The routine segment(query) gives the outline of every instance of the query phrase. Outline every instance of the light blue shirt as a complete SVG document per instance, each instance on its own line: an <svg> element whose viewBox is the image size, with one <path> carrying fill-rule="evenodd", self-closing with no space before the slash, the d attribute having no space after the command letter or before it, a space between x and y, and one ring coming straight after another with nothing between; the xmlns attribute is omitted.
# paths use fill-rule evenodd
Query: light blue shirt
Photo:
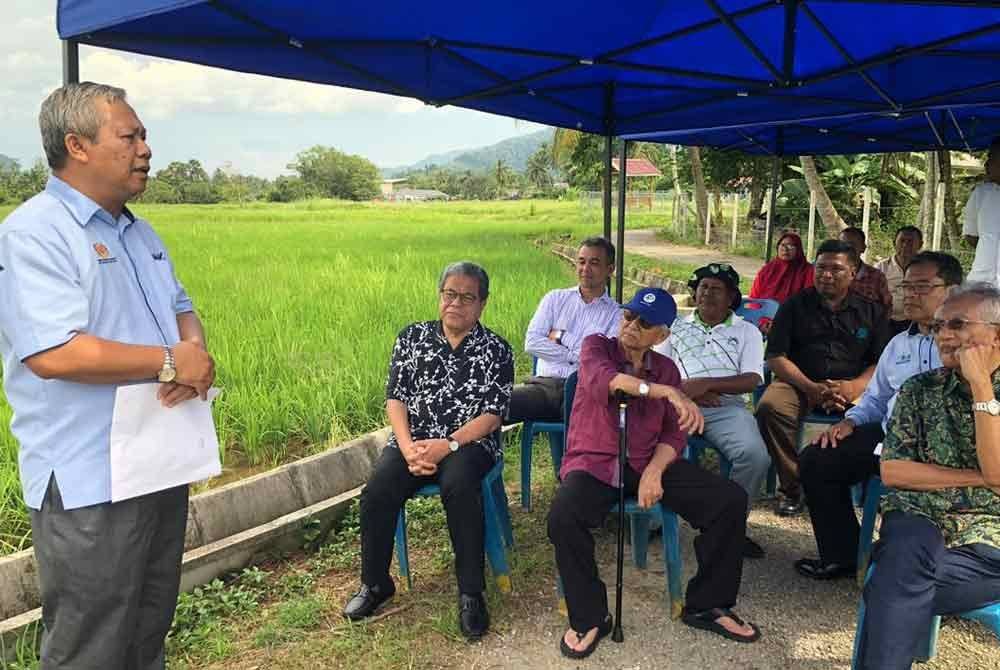
<svg viewBox="0 0 1000 670"><path fill-rule="evenodd" d="M66 510L110 501L110 433L116 384L88 384L37 377L23 362L27 357L64 344L79 332L132 345L173 345L179 341L177 314L193 311L192 303L176 276L164 245L149 224L126 211L116 219L90 199L55 177L50 177L44 191L21 205L0 226L0 352L3 362L5 395L13 410L11 430L18 441L20 473L26 504L40 510L50 477L55 475Z"/></svg>
<svg viewBox="0 0 1000 670"><path fill-rule="evenodd" d="M913 376L942 366L938 350L932 336L921 334L914 323L909 329L894 336L887 345L879 359L874 374L857 404L846 412L845 418L852 420L856 425L880 423L885 430L900 388L906 380Z"/></svg>
<svg viewBox="0 0 1000 670"><path fill-rule="evenodd" d="M589 303L585 302L578 287L552 290L544 296L528 326L525 339L525 351L538 358L536 374L543 377L565 378L577 370L582 341L588 336L595 333L613 337L617 335L622 313L621 307L606 292ZM550 330L563 330L561 344L548 339Z"/></svg>

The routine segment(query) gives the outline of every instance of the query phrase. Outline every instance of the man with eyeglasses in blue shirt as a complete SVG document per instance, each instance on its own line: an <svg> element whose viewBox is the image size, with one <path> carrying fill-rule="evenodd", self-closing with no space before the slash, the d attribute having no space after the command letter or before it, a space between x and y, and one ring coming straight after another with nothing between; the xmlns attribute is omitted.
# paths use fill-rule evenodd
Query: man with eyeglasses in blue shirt
<svg viewBox="0 0 1000 670"><path fill-rule="evenodd" d="M794 563L798 572L808 578L823 580L855 576L859 529L851 498L850 487L878 473L882 440L899 390L905 381L915 375L941 366L941 360L930 329L935 312L952 290L962 282L963 274L959 261L952 256L938 252L922 252L914 257L906 269L902 285L903 305L911 327L893 338L882 353L873 376L857 404L847 411L844 419L827 430L800 454L800 475L819 552L819 559L803 558Z"/></svg>

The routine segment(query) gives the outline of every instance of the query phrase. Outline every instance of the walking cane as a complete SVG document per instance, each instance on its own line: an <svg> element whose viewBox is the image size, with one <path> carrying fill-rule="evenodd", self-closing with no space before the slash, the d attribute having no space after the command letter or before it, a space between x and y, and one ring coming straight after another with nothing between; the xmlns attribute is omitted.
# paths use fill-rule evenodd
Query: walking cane
<svg viewBox="0 0 1000 670"><path fill-rule="evenodd" d="M618 466L619 497L618 516L617 579L614 624L612 639L619 643L623 642L622 617L624 544L625 514L625 500L624 483L625 467L627 456L627 439L626 435L627 415L627 397L623 391L617 391L615 397L618 402L619 418L619 443Z"/></svg>

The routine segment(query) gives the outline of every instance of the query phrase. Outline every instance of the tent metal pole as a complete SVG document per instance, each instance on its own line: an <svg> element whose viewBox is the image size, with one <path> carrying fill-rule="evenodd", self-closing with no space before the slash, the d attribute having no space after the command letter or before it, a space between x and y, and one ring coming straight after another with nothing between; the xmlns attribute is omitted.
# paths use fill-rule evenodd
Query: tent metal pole
<svg viewBox="0 0 1000 670"><path fill-rule="evenodd" d="M612 242L612 201L613 197L612 188L612 167L613 145L613 138L610 134L605 137L605 154L603 184L603 236L608 242Z"/></svg>
<svg viewBox="0 0 1000 670"><path fill-rule="evenodd" d="M62 43L62 57L63 85L79 83L79 45L77 41L73 40L64 40Z"/></svg>
<svg viewBox="0 0 1000 670"><path fill-rule="evenodd" d="M622 140L619 163L618 208L618 221L615 282L616 286L616 299L620 305L623 301L625 226L626 187L627 181L627 157L628 141Z"/></svg>
<svg viewBox="0 0 1000 670"><path fill-rule="evenodd" d="M780 177L782 158L781 154L775 154L772 160L772 180L769 206L765 239L765 261L771 260L772 252L773 229L776 217L775 211L777 199L777 192L780 182Z"/></svg>

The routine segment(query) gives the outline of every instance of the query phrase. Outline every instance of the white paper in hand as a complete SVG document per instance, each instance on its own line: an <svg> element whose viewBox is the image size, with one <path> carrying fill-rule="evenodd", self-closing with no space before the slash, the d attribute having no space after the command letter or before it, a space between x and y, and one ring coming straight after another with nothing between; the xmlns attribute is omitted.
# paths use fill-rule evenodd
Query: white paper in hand
<svg viewBox="0 0 1000 670"><path fill-rule="evenodd" d="M123 386L117 389L110 437L111 499L115 502L206 479L221 473L218 440L211 411L212 402L221 391L213 387L208 394L208 402L195 398L171 408L164 407L157 397L158 383Z"/></svg>

